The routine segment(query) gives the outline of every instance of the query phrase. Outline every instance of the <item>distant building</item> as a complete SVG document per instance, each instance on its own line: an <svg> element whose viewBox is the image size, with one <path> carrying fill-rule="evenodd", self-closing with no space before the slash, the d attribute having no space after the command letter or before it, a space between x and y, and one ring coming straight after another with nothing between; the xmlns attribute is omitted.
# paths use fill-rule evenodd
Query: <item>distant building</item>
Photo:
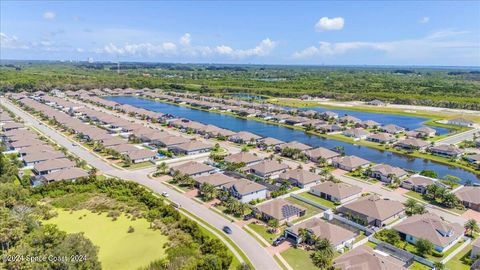
<svg viewBox="0 0 480 270"><path fill-rule="evenodd" d="M447 121L448 124L462 126L468 127L472 127L474 124L474 122L467 120L463 118L455 118L457 119L452 119Z"/></svg>

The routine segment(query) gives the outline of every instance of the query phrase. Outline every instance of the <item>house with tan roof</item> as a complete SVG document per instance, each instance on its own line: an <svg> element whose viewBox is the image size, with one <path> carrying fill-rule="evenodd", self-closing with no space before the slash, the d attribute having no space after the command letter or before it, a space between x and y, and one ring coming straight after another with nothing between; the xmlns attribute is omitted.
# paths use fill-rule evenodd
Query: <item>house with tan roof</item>
<svg viewBox="0 0 480 270"><path fill-rule="evenodd" d="M465 186L455 192L455 194L459 199L465 207L478 211L480 211L480 187L476 186Z"/></svg>
<svg viewBox="0 0 480 270"><path fill-rule="evenodd" d="M135 151L140 149L131 144L124 143L124 144L109 146L106 148L111 149L112 149L116 151L121 154L126 154L126 153Z"/></svg>
<svg viewBox="0 0 480 270"><path fill-rule="evenodd" d="M174 166L170 168L170 172L172 175L176 172L193 177L205 176L215 172L217 169L211 166L201 163L194 161L188 161L188 162L175 166Z"/></svg>
<svg viewBox="0 0 480 270"><path fill-rule="evenodd" d="M379 180L386 183L393 183L394 180L397 179L401 180L408 176L408 173L404 170L398 167L396 167L386 164L379 164L372 166L370 169L370 176Z"/></svg>
<svg viewBox="0 0 480 270"><path fill-rule="evenodd" d="M236 154L232 154L224 158L224 162L231 163L239 164L241 163L246 165L244 166L249 166L257 164L263 161L264 160L260 157L255 155L247 152L240 152Z"/></svg>
<svg viewBox="0 0 480 270"><path fill-rule="evenodd" d="M351 137L357 140L364 139L368 138L367 137L370 133L364 129L362 128L352 128L344 131L342 133L344 136Z"/></svg>
<svg viewBox="0 0 480 270"><path fill-rule="evenodd" d="M237 179L230 176L228 176L222 173L215 173L207 175L196 177L195 180L195 185L198 189L204 183L210 184L217 188L221 188L225 185L229 183L237 181Z"/></svg>
<svg viewBox="0 0 480 270"><path fill-rule="evenodd" d="M84 170L76 167L71 167L73 168L68 168L53 172L45 175L41 175L39 179L41 182L46 183L54 182L63 180L67 180L69 181L78 179L84 177L88 177L88 173Z"/></svg>
<svg viewBox="0 0 480 270"><path fill-rule="evenodd" d="M131 151L124 154L124 155L132 161L133 164L138 163L150 161L153 162L157 157L157 152L146 149L136 149L138 150Z"/></svg>
<svg viewBox="0 0 480 270"><path fill-rule="evenodd" d="M346 253L335 259L333 266L337 269L346 270L403 270L407 269L403 262L383 252L377 251L366 245L362 245Z"/></svg>
<svg viewBox="0 0 480 270"><path fill-rule="evenodd" d="M379 227L381 227L404 215L404 205L400 202L392 200L386 198L382 198L377 195L369 195L349 203L343 205L337 210L346 217L354 221L363 225L369 225Z"/></svg>
<svg viewBox="0 0 480 270"><path fill-rule="evenodd" d="M172 135L165 132L166 133L162 136L159 136L154 139L151 143L161 147L170 147L181 144L189 142L190 140L181 136Z"/></svg>
<svg viewBox="0 0 480 270"><path fill-rule="evenodd" d="M181 144L177 144L169 147L167 148L177 154L191 155L203 153L208 152L212 149L212 145L201 142L199 141L193 140Z"/></svg>
<svg viewBox="0 0 480 270"><path fill-rule="evenodd" d="M280 224L292 221L306 214L306 208L288 201L282 198L277 198L261 204L256 206L254 211L262 215L262 219L267 221L273 219L278 220Z"/></svg>
<svg viewBox="0 0 480 270"><path fill-rule="evenodd" d="M230 194L236 198L243 203L247 203L253 200L262 200L266 198L268 194L267 187L258 183L242 178L240 178L235 181L227 183L223 185L224 189L230 192Z"/></svg>
<svg viewBox="0 0 480 270"><path fill-rule="evenodd" d="M312 149L312 147L308 145L301 143L297 141L292 141L290 142L278 145L275 148L276 151L281 151L284 149L288 148L293 149L297 149L301 151L304 151Z"/></svg>
<svg viewBox="0 0 480 270"><path fill-rule="evenodd" d="M56 159L60 158L64 158L65 156L62 152L58 151L43 151L39 152L29 153L22 158L25 165L26 166L32 166L38 163L43 161Z"/></svg>
<svg viewBox="0 0 480 270"><path fill-rule="evenodd" d="M320 147L305 151L306 156L312 161L314 162L318 162L322 159L323 159L328 163L326 164L331 164L333 158L342 156L341 155L341 154L323 147Z"/></svg>
<svg viewBox="0 0 480 270"><path fill-rule="evenodd" d="M262 178L278 178L278 177L281 173L286 171L290 167L286 164L280 163L276 161L270 160L263 160L263 161L257 164L250 166L246 167L246 171L247 171L258 176Z"/></svg>
<svg viewBox="0 0 480 270"><path fill-rule="evenodd" d="M397 142L395 144L396 147L399 148L406 150L423 150L430 144L428 141L424 141L419 139L413 138L406 138L408 139L404 139Z"/></svg>
<svg viewBox="0 0 480 270"><path fill-rule="evenodd" d="M39 145L35 145L27 147L24 148L19 150L18 153L21 155L19 156L24 156L28 154L45 151L55 151L55 149L50 145L45 144L41 144Z"/></svg>
<svg viewBox="0 0 480 270"><path fill-rule="evenodd" d="M3 132L5 132L18 129L24 128L24 125L20 123L14 122L5 122L0 125L2 129Z"/></svg>
<svg viewBox="0 0 480 270"><path fill-rule="evenodd" d="M36 175L43 175L47 174L64 169L75 167L75 163L66 158L58 158L60 159L42 161L34 165L33 170Z"/></svg>
<svg viewBox="0 0 480 270"><path fill-rule="evenodd" d="M337 203L344 203L355 199L360 197L362 190L362 188L352 185L347 184L343 182L335 183L330 181L326 181L310 188L309 193L324 199Z"/></svg>
<svg viewBox="0 0 480 270"><path fill-rule="evenodd" d="M420 127L416 129L412 130L417 133L417 136L415 137L434 137L436 134L436 130L432 128L424 126L425 127Z"/></svg>
<svg viewBox="0 0 480 270"><path fill-rule="evenodd" d="M428 177L417 174L411 176L407 179L402 182L401 185L404 188L409 189L422 194L425 194L427 190L427 186L434 184L440 186L444 188L448 188L449 187L442 183L437 179Z"/></svg>
<svg viewBox="0 0 480 270"><path fill-rule="evenodd" d="M431 154L444 157L451 158L457 158L463 154L464 152L465 151L459 148L454 145L440 144L442 145L436 145L429 148L428 150Z"/></svg>
<svg viewBox="0 0 480 270"><path fill-rule="evenodd" d="M353 155L349 156L342 156L336 157L332 159L332 165L337 168L339 168L343 170L352 171L362 168L366 168L370 165L369 161Z"/></svg>
<svg viewBox="0 0 480 270"><path fill-rule="evenodd" d="M322 180L321 179L320 175L317 174L306 170L297 168L298 169L295 169L289 170L279 175L279 179L288 181L291 184L298 187L302 188L310 186L318 183Z"/></svg>
<svg viewBox="0 0 480 270"><path fill-rule="evenodd" d="M340 250L347 246L351 246L355 239L356 235L353 231L348 230L342 227L325 221L320 218L311 218L296 224L292 226L287 227L285 231L285 237L292 239L294 243L299 244L303 241L302 237L300 233L301 229L305 229L307 230L318 239L328 239L336 251Z"/></svg>
<svg viewBox="0 0 480 270"><path fill-rule="evenodd" d="M260 148L267 149L275 148L277 146L286 143L283 141L279 140L275 138L269 137L265 137L267 138L260 139L257 144Z"/></svg>
<svg viewBox="0 0 480 270"><path fill-rule="evenodd" d="M241 131L237 133L236 134L229 137L229 140L236 143L245 144L256 144L258 140L260 140L262 137L250 132L245 131Z"/></svg>
<svg viewBox="0 0 480 270"><path fill-rule="evenodd" d="M448 250L460 240L461 240L464 234L464 230L462 225L455 223L450 223L444 220L435 214L430 213L419 215L414 215L407 218L392 228L399 232L401 238L415 246L417 239L424 239L428 240L433 244L436 251L442 253Z"/></svg>
<svg viewBox="0 0 480 270"><path fill-rule="evenodd" d="M371 134L367 136L366 140L374 142L383 144L392 143L396 141L396 137L391 134L387 133L374 133L376 134Z"/></svg>
<svg viewBox="0 0 480 270"><path fill-rule="evenodd" d="M391 124L390 124L380 127L380 130L387 133L392 134L397 134L405 131L405 129L404 128L397 125Z"/></svg>

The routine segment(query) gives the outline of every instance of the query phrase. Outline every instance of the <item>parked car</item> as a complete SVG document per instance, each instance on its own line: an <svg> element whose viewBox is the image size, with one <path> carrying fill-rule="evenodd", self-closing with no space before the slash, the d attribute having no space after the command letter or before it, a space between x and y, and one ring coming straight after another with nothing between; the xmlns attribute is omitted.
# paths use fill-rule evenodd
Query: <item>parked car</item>
<svg viewBox="0 0 480 270"><path fill-rule="evenodd" d="M275 246L277 246L284 242L286 239L285 237L281 236L279 237L273 241L272 245Z"/></svg>
<svg viewBox="0 0 480 270"><path fill-rule="evenodd" d="M230 227L226 226L225 227L224 225L223 230L226 234L232 234L232 231Z"/></svg>
<svg viewBox="0 0 480 270"><path fill-rule="evenodd" d="M166 192L162 192L162 196L167 197L169 197L169 194Z"/></svg>
<svg viewBox="0 0 480 270"><path fill-rule="evenodd" d="M255 217L254 216L253 214L248 214L244 216L243 219L244 220L246 221L251 219Z"/></svg>

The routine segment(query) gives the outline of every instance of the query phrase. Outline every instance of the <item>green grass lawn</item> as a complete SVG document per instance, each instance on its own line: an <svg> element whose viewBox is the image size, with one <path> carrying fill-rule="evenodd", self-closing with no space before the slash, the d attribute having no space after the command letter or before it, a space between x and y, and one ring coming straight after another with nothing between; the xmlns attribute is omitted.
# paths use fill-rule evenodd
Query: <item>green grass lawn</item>
<svg viewBox="0 0 480 270"><path fill-rule="evenodd" d="M443 206L438 202L437 201L429 200L421 194L417 192L413 191L408 191L405 195L412 197L421 201L425 203L434 205L449 211L459 214L462 214L467 211L465 210L467 209L463 210L455 208L447 208Z"/></svg>
<svg viewBox="0 0 480 270"><path fill-rule="evenodd" d="M462 261L463 258L467 258L470 256L471 246L466 246L465 248L447 262L446 265L447 268L453 270L469 270L470 266L466 264Z"/></svg>
<svg viewBox="0 0 480 270"><path fill-rule="evenodd" d="M443 255L439 257L432 255L425 255L424 258L434 262L438 262L440 261L451 253L455 250L461 245L462 245L464 241L462 240L461 240L458 242L452 247L445 252L440 255ZM401 242L403 243L399 245L399 247L413 254L416 254L416 250L417 250L415 246L411 244L404 241Z"/></svg>
<svg viewBox="0 0 480 270"><path fill-rule="evenodd" d="M264 238L267 242L272 243L274 239L278 238L278 237L281 233L282 229L280 228L276 229L278 233L274 234L269 232L268 229L268 227L263 225L251 223L247 225L248 227Z"/></svg>
<svg viewBox="0 0 480 270"><path fill-rule="evenodd" d="M323 210L314 206L301 201L292 197L289 197L285 199L293 203L301 206L307 209L305 215L296 220L294 220L294 222L298 222L298 221L306 219L310 217L319 213L323 212Z"/></svg>
<svg viewBox="0 0 480 270"><path fill-rule="evenodd" d="M315 202L320 204L329 208L335 208L336 206L333 202L322 198L312 194L308 192L305 192L298 194L300 196Z"/></svg>
<svg viewBox="0 0 480 270"><path fill-rule="evenodd" d="M293 269L310 270L317 270L320 269L316 267L312 262L310 255L314 251L308 251L298 248L297 249L293 248L289 248L289 249L281 253L281 255L288 263Z"/></svg>
<svg viewBox="0 0 480 270"><path fill-rule="evenodd" d="M152 163L153 162L147 161L143 162L137 163L132 163L130 166L126 167L125 167L124 163L120 163L123 164L120 166L127 168L125 169L133 170L143 168L156 166Z"/></svg>
<svg viewBox="0 0 480 270"><path fill-rule="evenodd" d="M430 270L431 268L427 266L416 261L414 261L411 266L407 269L414 270Z"/></svg>
<svg viewBox="0 0 480 270"><path fill-rule="evenodd" d="M49 224L56 224L60 229L69 233L83 232L94 244L99 247L98 256L103 269L136 269L147 266L151 262L165 256L165 251L163 246L168 240L167 236L161 234L160 232L149 229L149 223L144 219L139 219L132 221L121 215L116 221L112 221L106 214L96 214L86 210L74 211L71 215L69 211L62 210L58 210L58 216L43 222ZM126 232L131 225L135 230L132 234Z"/></svg>

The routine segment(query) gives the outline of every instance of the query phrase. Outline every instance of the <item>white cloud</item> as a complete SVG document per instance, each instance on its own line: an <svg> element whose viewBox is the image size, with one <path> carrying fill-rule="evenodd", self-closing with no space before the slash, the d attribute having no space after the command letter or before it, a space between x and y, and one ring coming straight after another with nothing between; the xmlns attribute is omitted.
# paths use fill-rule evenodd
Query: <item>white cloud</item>
<svg viewBox="0 0 480 270"><path fill-rule="evenodd" d="M54 12L50 11L47 11L43 13L43 18L47 20L51 20L55 19L56 15Z"/></svg>
<svg viewBox="0 0 480 270"><path fill-rule="evenodd" d="M0 48L11 49L29 49L30 46L27 44L21 41L15 36L10 36L4 33L0 33Z"/></svg>
<svg viewBox="0 0 480 270"><path fill-rule="evenodd" d="M185 33L180 39L180 44L184 46L189 46L191 41L191 35L189 33Z"/></svg>
<svg viewBox="0 0 480 270"><path fill-rule="evenodd" d="M470 33L467 31L456 31L449 29L435 32L434 32L422 38L416 39L397 40L381 42L373 42L357 41L330 43L330 42L321 41L318 46L311 46L299 51L293 53L292 58L297 59L307 59L315 57L332 57L345 54L357 50L369 50L382 52L391 58L416 60L419 59L432 59L444 54L448 55L458 53L472 55L480 61L479 48L478 42L470 41L461 36Z"/></svg>
<svg viewBox="0 0 480 270"><path fill-rule="evenodd" d="M326 31L339 30L343 29L344 25L344 19L341 17L330 18L326 17L323 17L319 19L319 20L315 25L315 30L318 32Z"/></svg>
<svg viewBox="0 0 480 270"><path fill-rule="evenodd" d="M422 17L419 21L419 23L425 24L429 22L430 21L430 17L424 16L426 17Z"/></svg>
<svg viewBox="0 0 480 270"><path fill-rule="evenodd" d="M85 50L82 48L76 48L76 51L79 53L83 53Z"/></svg>
<svg viewBox="0 0 480 270"><path fill-rule="evenodd" d="M230 46L224 45L212 46L196 46L191 43L191 36L186 34L181 37L179 43L183 46L179 47L174 42L165 42L161 44L143 43L139 43L135 44L127 43L123 46L118 46L113 43L110 43L104 46L103 50L97 50L97 52L104 52L109 54L128 55L156 55L171 56L175 55L180 56L195 57L226 56L232 58L241 58L267 56L276 46L277 43L268 38L263 40L255 47L248 49L235 49Z"/></svg>

